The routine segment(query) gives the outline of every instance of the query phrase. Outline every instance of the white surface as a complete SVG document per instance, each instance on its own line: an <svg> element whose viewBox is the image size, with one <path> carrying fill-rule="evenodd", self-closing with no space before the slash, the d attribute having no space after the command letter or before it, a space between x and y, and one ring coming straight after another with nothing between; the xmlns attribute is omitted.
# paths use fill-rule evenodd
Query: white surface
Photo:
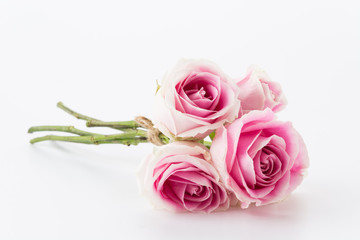
<svg viewBox="0 0 360 240"><path fill-rule="evenodd" d="M239 1L95 1L2 1L0 3L0 84L1 131L0 144L0 239L231 239L318 239L358 239L360 207L359 109L360 27L360 8L355 1L250 1L246 4ZM84 129L83 122L74 119L54 106L59 99L75 110L106 120L126 120L140 114L151 116L150 107L155 88L155 80L161 78L165 71L181 57L198 57L212 59L232 76L242 76L249 64L256 63L265 68L273 79L281 83L289 102L288 106L280 115L281 120L290 120L303 136L308 147L311 163L308 176L300 187L283 203L243 211L239 209L213 214L176 214L155 210L139 195L134 173L144 155L151 151L151 145L128 147L118 145L97 146L44 142L33 146L28 143L30 138L41 134L27 135L27 128L33 125L52 124L73 124Z"/></svg>

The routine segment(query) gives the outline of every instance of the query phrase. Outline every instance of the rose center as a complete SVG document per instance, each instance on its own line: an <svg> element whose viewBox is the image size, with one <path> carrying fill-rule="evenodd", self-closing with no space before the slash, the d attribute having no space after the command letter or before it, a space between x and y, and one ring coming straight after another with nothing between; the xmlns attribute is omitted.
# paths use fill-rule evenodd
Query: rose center
<svg viewBox="0 0 360 240"><path fill-rule="evenodd" d="M263 148L261 153L260 156L260 169L263 175L267 176L267 177L271 178L277 174L280 170L282 165L281 162L276 154L272 151L271 147L267 147L269 146Z"/></svg>
<svg viewBox="0 0 360 240"><path fill-rule="evenodd" d="M272 156L267 156L266 158L261 160L260 164L261 170L265 176L266 175L271 174L271 171L272 173L274 163L272 158L270 157Z"/></svg>
<svg viewBox="0 0 360 240"><path fill-rule="evenodd" d="M201 89L200 88L199 92L203 99L205 96L206 92L203 88L202 86Z"/></svg>
<svg viewBox="0 0 360 240"><path fill-rule="evenodd" d="M199 194L200 194L202 190L202 186L189 184L186 187L186 193L192 196L199 196Z"/></svg>
<svg viewBox="0 0 360 240"><path fill-rule="evenodd" d="M210 96L204 88L205 87L201 87L199 90L198 88L194 89L188 90L185 92L189 98L190 99L193 101L195 100L206 99L212 100L212 96Z"/></svg>

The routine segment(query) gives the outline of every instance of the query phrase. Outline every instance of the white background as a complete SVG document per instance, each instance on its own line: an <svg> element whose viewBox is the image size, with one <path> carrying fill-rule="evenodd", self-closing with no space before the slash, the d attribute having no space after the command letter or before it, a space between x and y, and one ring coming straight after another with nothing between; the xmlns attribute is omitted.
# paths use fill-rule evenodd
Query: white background
<svg viewBox="0 0 360 240"><path fill-rule="evenodd" d="M171 1L81 1L77 0L49 1L28 1L0 0L0 217L0 239L238 239L359 239L360 209L359 98L360 66L360 8L355 1ZM127 120L139 115L151 116L151 104L155 89L155 82L181 57L194 58L207 58L216 62L232 77L241 77L249 64L256 63L263 67L275 81L280 82L289 102L288 107L279 115L281 120L290 120L303 136L309 151L311 166L303 184L283 203L245 210L236 209L212 214L176 214L152 209L149 203L138 194L135 172L143 157L153 149L148 143L134 148L117 145L88 146L78 144L45 142L30 146L28 141L39 134L27 134L27 129L33 125L55 124L74 125L84 130L84 124L56 108L56 103L61 100L73 109L104 120Z"/></svg>

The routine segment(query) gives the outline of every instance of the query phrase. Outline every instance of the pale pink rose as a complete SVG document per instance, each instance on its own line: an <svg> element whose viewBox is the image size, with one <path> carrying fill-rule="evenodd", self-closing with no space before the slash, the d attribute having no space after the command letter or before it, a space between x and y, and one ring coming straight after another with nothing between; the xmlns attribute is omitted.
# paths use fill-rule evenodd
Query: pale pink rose
<svg viewBox="0 0 360 240"><path fill-rule="evenodd" d="M237 117L240 107L240 103L237 97L239 91L234 81L227 76L215 63L205 60L201 60L183 59L178 62L171 71L166 74L163 79L159 90L156 95L153 112L153 121L156 127L167 136L171 138L179 137L182 138L204 138L211 132L225 123L233 121Z"/></svg>
<svg viewBox="0 0 360 240"><path fill-rule="evenodd" d="M138 173L138 177L140 188L143 194L149 198L156 208L162 208L174 211L207 212L211 212L215 210L226 210L229 206L229 200L226 189L222 185L218 172L212 165L209 150L201 144L190 142L174 142L157 149L144 160Z"/></svg>
<svg viewBox="0 0 360 240"><path fill-rule="evenodd" d="M241 208L247 208L250 203L254 203L258 206L276 202L284 199L301 183L304 173L309 163L307 151L304 143L301 137L289 122L282 122L275 120L275 114L268 108L262 111L256 110L249 112L225 127L221 127L217 131L210 150L215 167L217 168L227 189L233 192L241 204Z"/></svg>
<svg viewBox="0 0 360 240"><path fill-rule="evenodd" d="M241 109L244 114L252 110L262 110L266 108L271 108L274 112L278 112L283 109L287 105L287 101L282 91L279 83L271 81L271 80L267 73L258 66L252 64L248 69L246 77L236 83L240 89L239 96L241 103Z"/></svg>

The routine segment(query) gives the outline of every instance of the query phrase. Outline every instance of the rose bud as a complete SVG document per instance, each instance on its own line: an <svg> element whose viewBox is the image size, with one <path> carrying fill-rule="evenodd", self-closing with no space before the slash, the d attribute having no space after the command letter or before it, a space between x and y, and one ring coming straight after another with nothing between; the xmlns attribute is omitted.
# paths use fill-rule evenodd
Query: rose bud
<svg viewBox="0 0 360 240"><path fill-rule="evenodd" d="M238 98L241 102L241 110L243 114L244 114L252 110L263 110L266 108L270 108L274 112L278 112L286 107L287 101L281 89L280 84L271 80L267 73L258 66L253 65L248 68L248 72L245 78L237 82L237 84L240 90Z"/></svg>

